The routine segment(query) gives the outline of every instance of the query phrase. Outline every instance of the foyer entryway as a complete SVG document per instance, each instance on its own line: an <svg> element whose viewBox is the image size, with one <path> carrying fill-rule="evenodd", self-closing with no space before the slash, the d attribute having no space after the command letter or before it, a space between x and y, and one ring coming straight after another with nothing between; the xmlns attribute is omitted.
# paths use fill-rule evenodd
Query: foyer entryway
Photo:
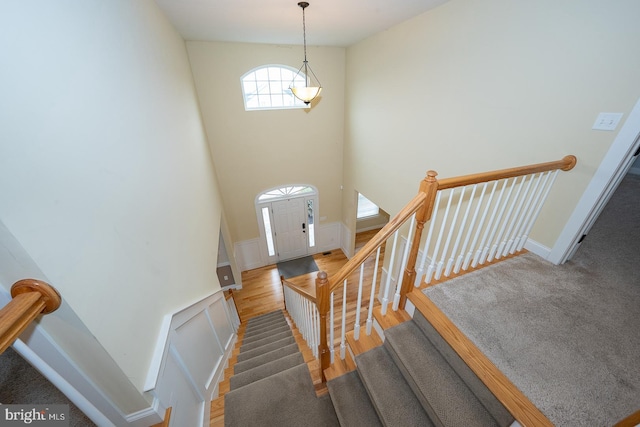
<svg viewBox="0 0 640 427"><path fill-rule="evenodd" d="M308 185L291 185L272 189L259 194L256 198L256 210L258 223L260 231L260 251L266 266L280 262L303 257L314 253L315 243L315 220L318 209L318 193L315 187Z"/></svg>

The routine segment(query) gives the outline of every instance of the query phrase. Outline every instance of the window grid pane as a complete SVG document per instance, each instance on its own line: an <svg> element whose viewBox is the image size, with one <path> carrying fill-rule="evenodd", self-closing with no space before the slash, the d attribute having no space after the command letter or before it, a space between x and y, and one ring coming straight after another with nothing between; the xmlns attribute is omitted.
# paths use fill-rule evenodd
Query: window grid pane
<svg viewBox="0 0 640 427"><path fill-rule="evenodd" d="M245 110L268 109L299 108L307 108L308 106L298 99L294 97L289 88L289 87L297 72L290 67L284 66L270 65L254 69L252 72L246 74L242 79L242 87L245 105ZM295 81L304 83L305 76L298 75Z"/></svg>

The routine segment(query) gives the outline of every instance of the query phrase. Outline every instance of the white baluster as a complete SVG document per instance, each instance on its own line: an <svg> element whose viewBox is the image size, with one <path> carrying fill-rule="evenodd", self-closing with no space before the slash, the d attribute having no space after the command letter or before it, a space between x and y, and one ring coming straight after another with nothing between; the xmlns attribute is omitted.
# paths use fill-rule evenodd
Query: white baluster
<svg viewBox="0 0 640 427"><path fill-rule="evenodd" d="M532 185L536 180L534 175L527 175L527 185L522 195L520 204L518 207L518 218L516 223L514 226L513 231L510 231L510 239L507 243L503 252L503 257L510 253L514 253L519 239L519 234L523 221L526 216L527 211L531 197L530 193ZM525 207L525 201L527 204Z"/></svg>
<svg viewBox="0 0 640 427"><path fill-rule="evenodd" d="M523 177L515 197L513 201L515 205L517 199L518 205L513 213L509 212L511 217L511 221L505 235L505 237L500 244L496 258L500 258L507 255L509 248L513 242L514 236L513 234L516 229L516 223L522 212L522 207L528 191L531 184L531 180L528 180L526 189L522 192L525 186L525 183L529 175L522 176ZM523 196L519 196L521 192Z"/></svg>
<svg viewBox="0 0 640 427"><path fill-rule="evenodd" d="M434 226L437 221L437 214L441 197L441 193L439 190L436 195L436 198L429 223L429 229L424 247L422 258L419 269L418 269L414 285L416 287L420 286L424 271L429 250L430 250L431 239L433 235ZM426 273L425 282L430 284L431 277L430 273Z"/></svg>
<svg viewBox="0 0 640 427"><path fill-rule="evenodd" d="M490 242L493 242L493 246L489 242L488 247L491 246L490 252L487 257L487 261L492 261L494 255L497 249L499 239L499 235L500 234L496 235L496 230L501 223L504 229L504 223L503 218L506 207L510 198L517 179L518 178L514 178L513 184L509 185L509 181L510 180L506 179L503 189L508 186L509 188L507 194L508 195L504 198L504 202L500 205L500 211L496 220L495 221L491 235Z"/></svg>
<svg viewBox="0 0 640 427"><path fill-rule="evenodd" d="M376 254L375 263L371 288L370 298L367 318L366 325L366 334L369 335L371 334L372 326L372 319L373 311L375 296L376 284L380 253L382 247L378 247Z"/></svg>
<svg viewBox="0 0 640 427"><path fill-rule="evenodd" d="M335 352L334 345L334 330L335 326L334 321L334 292L330 292L330 318L329 325L330 323L329 334L330 334L329 341L329 349L331 357L331 363L334 363Z"/></svg>
<svg viewBox="0 0 640 427"><path fill-rule="evenodd" d="M412 217L409 231L405 247L404 246L403 256L399 272L398 273L398 279L392 307L393 311L397 311L399 307L400 296L404 275L413 237L413 232L415 228L415 213Z"/></svg>
<svg viewBox="0 0 640 427"><path fill-rule="evenodd" d="M387 306L389 301L388 297L394 262L396 246L397 246L398 230L394 234L393 244L391 254L390 260L388 266L387 277L386 277L384 293L381 306L381 314L385 315L387 310Z"/></svg>
<svg viewBox="0 0 640 427"><path fill-rule="evenodd" d="M536 208L529 222L525 235L522 240L520 249L522 249L528 238L528 236L532 228L535 223L543 205L546 200L555 180L559 170L554 170L556 171L551 171L546 174L545 181L543 187L543 193L542 197L539 202L539 204L536 200Z"/></svg>
<svg viewBox="0 0 640 427"><path fill-rule="evenodd" d="M495 204L488 222L485 229L482 240L478 248L477 254L472 263L472 266L475 267L479 264L483 264L486 258L488 250L486 245L489 237L495 216L500 205L500 202L503 195L506 183L502 187L499 194L498 198ZM496 181L496 186L497 186L500 181ZM487 209L491 208L488 204Z"/></svg>
<svg viewBox="0 0 640 427"><path fill-rule="evenodd" d="M448 253L450 243L455 230L458 219L459 213L461 208L466 187L462 187L452 221L450 226L449 231L443 252L443 260L445 259ZM454 247L452 251L448 261L445 266L444 276L448 277L450 273L453 266L454 258L457 244L454 244ZM461 236L462 229L464 225L463 223L459 228L458 236ZM451 196L453 199L453 191Z"/></svg>
<svg viewBox="0 0 640 427"><path fill-rule="evenodd" d="M453 273L458 273L463 263L469 241L477 216L479 205L478 205L472 218L468 228L466 228L467 232L466 231L465 239L461 248L453 269ZM478 184L474 184L472 190L467 207L463 221L463 225L466 225L467 220L470 212L475 202L475 196ZM461 227L459 236L461 237L463 233L464 226ZM484 195L484 189L480 197L480 201ZM456 247L457 248L459 241L456 241ZM483 188L486 189L486 182ZM457 249L453 252L457 254Z"/></svg>
<svg viewBox="0 0 640 427"><path fill-rule="evenodd" d="M510 239L511 234L517 218L519 214L519 209L521 208L523 199L519 196L522 190L527 176L523 176L521 181L517 185L517 190L515 195L513 198L512 203L503 223L503 226L499 234L497 252L495 256L496 259L502 258L505 247ZM508 220L510 225L505 229ZM518 206L516 209L516 203Z"/></svg>
<svg viewBox="0 0 640 427"><path fill-rule="evenodd" d="M360 273L358 289L356 309L356 315L354 327L354 339L359 341L360 325L360 316L362 297L363 284L364 268L364 261L360 266Z"/></svg>
<svg viewBox="0 0 640 427"><path fill-rule="evenodd" d="M303 327L302 331L303 337L308 343L308 336L309 326L306 314L307 310L307 300L303 297L301 303L302 309L301 311Z"/></svg>
<svg viewBox="0 0 640 427"><path fill-rule="evenodd" d="M346 348L345 342L346 334L346 316L347 294L347 281L345 278L343 288L342 315L342 323L340 351L340 358L344 361Z"/></svg>
<svg viewBox="0 0 640 427"><path fill-rule="evenodd" d="M478 246L477 243L485 224L486 217L492 205L492 201L496 190L497 190L498 181L493 181L494 184L484 209L479 223L471 246L471 250L476 252L470 264L467 261L463 267L464 271L471 265L473 268L476 265L481 253L481 246Z"/></svg>
<svg viewBox="0 0 640 427"><path fill-rule="evenodd" d="M517 229L515 241L510 253L514 253L519 250L520 243L523 239L527 225L528 218L530 217L532 210L531 206L532 206L537 195L539 190L538 189L544 175L544 173L542 172L536 176L532 176L532 181L535 181L533 188L530 193L525 207L523 216Z"/></svg>
<svg viewBox="0 0 640 427"><path fill-rule="evenodd" d="M318 351L318 347L320 342L319 337L320 333L319 328L319 315L317 307L315 304L312 304L312 315L314 330L313 336L314 336L312 349L313 349L314 358L318 358L319 354Z"/></svg>
<svg viewBox="0 0 640 427"><path fill-rule="evenodd" d="M444 263L444 256L438 261L436 261L438 256L440 246L445 230L449 215L449 211L452 203L454 189L449 190L449 195L447 204L436 243L434 251L434 256L432 261L432 265L437 262L436 270L434 276L436 280L440 279L443 265Z"/></svg>

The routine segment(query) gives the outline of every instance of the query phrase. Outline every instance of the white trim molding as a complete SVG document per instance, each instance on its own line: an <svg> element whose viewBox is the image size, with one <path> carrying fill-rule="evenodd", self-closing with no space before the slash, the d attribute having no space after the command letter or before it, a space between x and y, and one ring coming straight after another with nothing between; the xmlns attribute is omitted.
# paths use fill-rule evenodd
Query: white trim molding
<svg viewBox="0 0 640 427"><path fill-rule="evenodd" d="M633 155L640 142L640 98L629 114L627 119L618 133L560 234L553 247L547 259L554 264L562 264L571 258L578 248L581 237L588 232L624 176L634 163Z"/></svg>

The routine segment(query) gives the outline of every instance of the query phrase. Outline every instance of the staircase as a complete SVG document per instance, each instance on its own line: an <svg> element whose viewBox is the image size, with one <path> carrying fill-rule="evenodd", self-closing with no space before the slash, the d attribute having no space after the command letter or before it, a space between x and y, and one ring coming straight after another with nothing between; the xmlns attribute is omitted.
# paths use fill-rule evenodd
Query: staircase
<svg viewBox="0 0 640 427"><path fill-rule="evenodd" d="M276 311L249 320L246 324L245 332L236 363L233 368L234 374L230 379L230 391L224 395L224 426L308 426L327 427L339 425L329 395L317 397L310 373L283 312Z"/></svg>
<svg viewBox="0 0 640 427"><path fill-rule="evenodd" d="M450 347L445 342L417 309L413 319L385 331L385 340L383 345L356 356L357 370L332 380L326 383L338 417L342 426L363 425L410 426L509 426L514 420L510 414Z"/></svg>
<svg viewBox="0 0 640 427"><path fill-rule="evenodd" d="M417 309L413 319L386 330L384 344L356 356L356 370L331 380L327 384L329 394L321 397L316 396L309 372L282 312L278 311L250 320L247 324L245 335L231 381L231 391L225 395L225 426L246 426L250 425L273 426L332 426L510 426L515 419L440 336Z"/></svg>

